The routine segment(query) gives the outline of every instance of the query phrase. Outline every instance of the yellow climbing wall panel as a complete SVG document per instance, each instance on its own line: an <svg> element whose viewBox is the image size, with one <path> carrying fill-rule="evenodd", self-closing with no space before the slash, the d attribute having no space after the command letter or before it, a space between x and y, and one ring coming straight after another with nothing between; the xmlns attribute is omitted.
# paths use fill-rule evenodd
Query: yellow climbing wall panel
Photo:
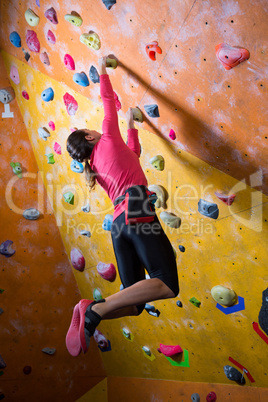
<svg viewBox="0 0 268 402"><path fill-rule="evenodd" d="M167 210L181 216L182 224L179 229L170 229L164 225L166 231L177 254L177 262L180 281L180 299L184 307L180 308L176 305L177 298L152 303L161 313L158 319L144 312L141 316L101 322L100 329L111 342L111 351L102 353L102 358L108 375L230 384L223 371L223 366L229 363L229 356L241 363L251 374L256 381L251 384L247 379L247 385L267 387L266 358L263 351L267 344L252 330L252 322L257 321L262 299L262 292L268 285L266 248L268 229L267 215L268 197L253 188L259 185L262 177L258 172L250 177L252 189L243 181L238 181L154 134L140 128L139 135L142 149L141 162L150 184L161 184L168 193ZM68 256L72 248L79 248L85 257L87 265L83 273L73 270L82 297L92 298L93 288L99 288L104 298L120 289L120 281L118 277L114 283L107 282L98 275L96 266L99 261L116 264L109 232L103 230L101 226L105 215L113 212L110 201L100 187L88 196L83 175L70 171L70 158L65 148L65 142L71 127L101 129L103 114L102 106L41 73L3 51L3 56L8 73L12 65L17 66L20 76L20 84L14 85L19 105L52 206ZM219 284L232 288L245 302L245 309L236 313L226 315L218 309L210 294L211 287ZM159 344L179 344L184 350L181 367L172 365L164 356L158 353ZM215 221L198 213L197 203L200 198L217 203L220 211L219 218ZM79 105L77 113L73 116L68 115L62 100L66 91L74 96ZM236 192L236 198L232 206L228 207L215 196L214 191ZM50 120L55 122L56 129L46 141L39 137L37 131L39 127L47 127ZM161 172L154 169L149 162L150 158L159 153L165 158L165 169ZM62 155L55 154L55 164L48 164L45 154L52 152L55 140L62 146ZM41 92L48 87L52 87L55 94L53 102L46 103L41 100ZM64 202L62 195L69 189L75 192L75 202L73 206ZM156 358L152 361L143 354L142 346L148 346ZM125 339L121 331L123 327L129 328L133 336L132 342ZM80 210L88 199L92 210L87 214ZM202 302L199 309L188 301L193 296ZM79 234L80 229L89 229L92 235L90 239ZM120 118L120 128L126 140L126 122ZM24 89L31 95L28 101L20 96ZM178 245L185 245L185 253L179 252ZM119 68L111 75L120 74Z"/></svg>

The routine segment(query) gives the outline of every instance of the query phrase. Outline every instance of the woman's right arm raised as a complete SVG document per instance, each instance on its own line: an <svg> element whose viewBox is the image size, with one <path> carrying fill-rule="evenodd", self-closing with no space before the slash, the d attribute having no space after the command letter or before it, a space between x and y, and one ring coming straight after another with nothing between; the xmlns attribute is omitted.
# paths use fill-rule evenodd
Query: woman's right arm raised
<svg viewBox="0 0 268 402"><path fill-rule="evenodd" d="M102 129L104 135L109 134L113 136L119 133L118 119L113 90L109 77L106 71L106 61L107 57L99 58L100 89L100 94L103 102L104 108L104 119Z"/></svg>

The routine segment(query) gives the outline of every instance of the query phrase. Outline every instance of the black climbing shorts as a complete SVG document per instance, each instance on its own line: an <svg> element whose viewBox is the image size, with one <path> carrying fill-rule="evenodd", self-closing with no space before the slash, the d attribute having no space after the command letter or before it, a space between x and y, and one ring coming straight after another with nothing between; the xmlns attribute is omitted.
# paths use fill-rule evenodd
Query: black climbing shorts
<svg viewBox="0 0 268 402"><path fill-rule="evenodd" d="M175 296L179 293L178 275L176 261L172 246L168 238L163 230L156 214L153 222L139 223L126 225L125 220L125 211L116 218L112 225L111 232L114 250L117 262L118 269L121 281L125 289L130 286L141 280L145 279L145 268L151 278L157 278L161 280L173 291ZM144 306L137 306L140 314L144 307Z"/></svg>

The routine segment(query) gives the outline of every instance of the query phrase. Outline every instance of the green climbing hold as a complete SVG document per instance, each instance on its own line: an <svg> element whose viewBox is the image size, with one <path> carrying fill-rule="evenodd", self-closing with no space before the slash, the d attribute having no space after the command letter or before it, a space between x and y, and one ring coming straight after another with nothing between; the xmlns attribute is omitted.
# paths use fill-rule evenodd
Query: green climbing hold
<svg viewBox="0 0 268 402"><path fill-rule="evenodd" d="M54 164L55 162L53 153L48 153L50 154L46 154L48 161L47 159L48 164Z"/></svg>
<svg viewBox="0 0 268 402"><path fill-rule="evenodd" d="M4 291L4 289L0 289L0 293L1 295Z"/></svg>
<svg viewBox="0 0 268 402"><path fill-rule="evenodd" d="M95 288L93 292L93 297L95 301L101 300L102 298L102 297L101 293L99 289Z"/></svg>
<svg viewBox="0 0 268 402"><path fill-rule="evenodd" d="M68 192L64 194L63 195L65 202L70 203L68 204L74 205L74 194L72 192Z"/></svg>
<svg viewBox="0 0 268 402"><path fill-rule="evenodd" d="M199 308L201 304L201 302L197 299L194 297L193 297L190 299L188 300L197 307Z"/></svg>

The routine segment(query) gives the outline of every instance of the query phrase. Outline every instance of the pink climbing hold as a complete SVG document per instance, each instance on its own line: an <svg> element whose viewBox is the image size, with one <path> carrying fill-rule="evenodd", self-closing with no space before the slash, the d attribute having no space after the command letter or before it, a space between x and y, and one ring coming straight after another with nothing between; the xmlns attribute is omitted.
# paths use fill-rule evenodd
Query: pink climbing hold
<svg viewBox="0 0 268 402"><path fill-rule="evenodd" d="M176 135L174 130L172 129L171 128L169 135L169 137L173 140L177 139L176 138Z"/></svg>
<svg viewBox="0 0 268 402"><path fill-rule="evenodd" d="M55 131L55 125L53 121L49 121L48 125L52 131Z"/></svg>
<svg viewBox="0 0 268 402"><path fill-rule="evenodd" d="M220 43L222 44L217 45L215 49L216 49L216 55L218 59L222 64L226 70L229 70L241 63L249 59L250 55L248 50L243 48L237 47L233 47L225 43Z"/></svg>
<svg viewBox="0 0 268 402"><path fill-rule="evenodd" d="M232 205L233 202L236 196L235 194L230 195L230 196L217 192L215 192L215 195L222 201L227 205L229 206Z"/></svg>
<svg viewBox="0 0 268 402"><path fill-rule="evenodd" d="M121 103L118 98L117 94L114 92L114 96L116 109L118 112L121 108Z"/></svg>
<svg viewBox="0 0 268 402"><path fill-rule="evenodd" d="M67 54L65 54L64 59L64 64L67 69L71 70L75 70L75 64L74 60L71 55Z"/></svg>
<svg viewBox="0 0 268 402"><path fill-rule="evenodd" d="M111 282L112 282L115 280L116 276L116 271L115 266L111 263L112 264L107 264L100 262L97 265L97 270L100 275L102 278Z"/></svg>
<svg viewBox="0 0 268 402"><path fill-rule="evenodd" d="M76 100L75 100L73 96L68 93L65 93L65 95L63 97L64 102L67 109L67 113L70 115L75 115L76 112L78 108L78 104Z"/></svg>
<svg viewBox="0 0 268 402"><path fill-rule="evenodd" d="M75 127L71 127L73 128L70 128L71 133L79 129Z"/></svg>
<svg viewBox="0 0 268 402"><path fill-rule="evenodd" d="M105 336L97 329L96 329L93 335L94 338L99 347L104 348L104 349L108 347L108 342Z"/></svg>
<svg viewBox="0 0 268 402"><path fill-rule="evenodd" d="M37 37L37 34L32 30L27 30L26 37L26 42L29 49L34 52L39 53L40 51L40 43Z"/></svg>
<svg viewBox="0 0 268 402"><path fill-rule="evenodd" d="M44 15L45 15L45 16L50 22L54 24L58 24L57 14L55 9L52 7L46 11Z"/></svg>
<svg viewBox="0 0 268 402"><path fill-rule="evenodd" d="M19 84L20 83L19 74L16 66L12 65L10 71L10 77L12 81L16 84Z"/></svg>
<svg viewBox="0 0 268 402"><path fill-rule="evenodd" d="M206 400L208 402L215 402L217 400L217 396L216 396L215 392L211 391L213 392L211 392L207 395Z"/></svg>
<svg viewBox="0 0 268 402"><path fill-rule="evenodd" d="M162 352L165 356L170 357L176 354L184 352L183 351L183 349L178 345L173 346L171 345L166 345L160 344L160 347L157 349L161 354Z"/></svg>
<svg viewBox="0 0 268 402"><path fill-rule="evenodd" d="M50 65L50 61L47 53L46 52L42 52L40 55L40 59L42 63L46 65Z"/></svg>
<svg viewBox="0 0 268 402"><path fill-rule="evenodd" d="M47 35L47 39L50 43L55 44L56 42L56 38L52 31L50 30L48 30Z"/></svg>
<svg viewBox="0 0 268 402"><path fill-rule="evenodd" d="M84 270L85 266L85 259L81 252L77 249L75 248L71 250L71 262L74 268L79 271L81 272Z"/></svg>
<svg viewBox="0 0 268 402"><path fill-rule="evenodd" d="M55 142L53 147L54 151L58 154L61 155L61 148L60 144L59 144L56 142Z"/></svg>
<svg viewBox="0 0 268 402"><path fill-rule="evenodd" d="M22 96L27 100L29 100L29 96L27 92L25 90L23 91L22 92Z"/></svg>

